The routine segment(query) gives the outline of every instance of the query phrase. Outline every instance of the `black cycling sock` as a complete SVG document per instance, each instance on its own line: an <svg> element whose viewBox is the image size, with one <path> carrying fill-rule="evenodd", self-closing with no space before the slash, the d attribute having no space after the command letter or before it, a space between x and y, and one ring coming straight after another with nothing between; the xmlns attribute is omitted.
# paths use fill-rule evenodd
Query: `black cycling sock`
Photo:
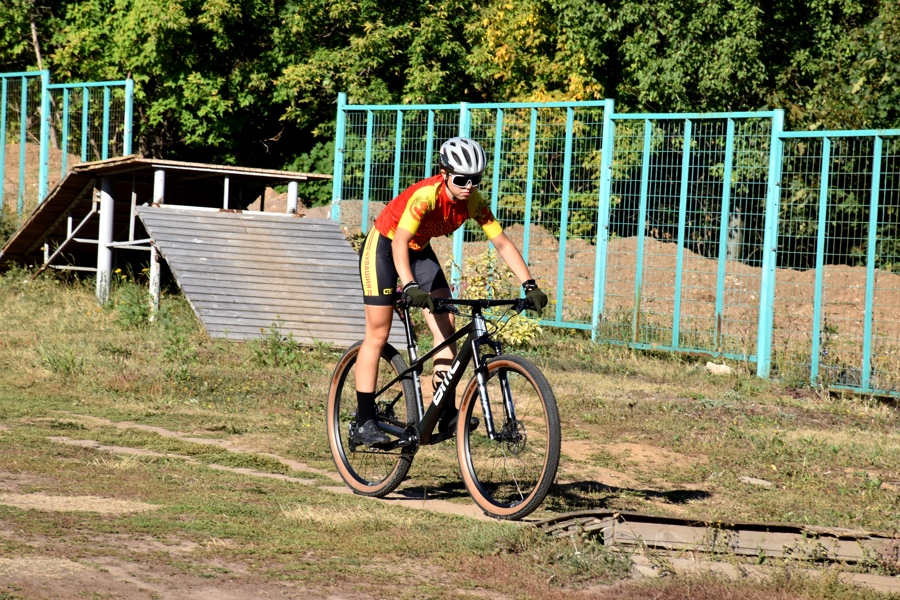
<svg viewBox="0 0 900 600"><path fill-rule="evenodd" d="M376 414L375 398L376 396L375 392L361 392L357 391L357 422L360 426L370 420L375 420Z"/></svg>

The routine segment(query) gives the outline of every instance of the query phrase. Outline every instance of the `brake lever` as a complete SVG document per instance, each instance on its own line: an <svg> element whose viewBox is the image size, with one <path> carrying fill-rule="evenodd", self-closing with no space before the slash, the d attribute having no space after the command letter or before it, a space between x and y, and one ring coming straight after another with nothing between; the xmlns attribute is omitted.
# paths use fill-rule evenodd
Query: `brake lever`
<svg viewBox="0 0 900 600"><path fill-rule="evenodd" d="M441 298L434 298L435 309L432 314L438 314L451 313L455 315L459 315L460 313L459 309L451 303L445 302L445 299Z"/></svg>

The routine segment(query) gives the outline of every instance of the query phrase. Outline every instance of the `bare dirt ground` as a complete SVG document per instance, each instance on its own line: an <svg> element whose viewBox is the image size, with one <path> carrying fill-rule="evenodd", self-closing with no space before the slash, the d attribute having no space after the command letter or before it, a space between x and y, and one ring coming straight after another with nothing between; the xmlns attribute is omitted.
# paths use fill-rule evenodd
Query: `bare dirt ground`
<svg viewBox="0 0 900 600"><path fill-rule="evenodd" d="M85 562L55 555L48 546L46 554L26 557L0 556L0 580L26 598L71 598L89 589L97 597L170 600L217 600L271 598L300 598L346 600L365 597L357 591L336 586L325 589L311 589L291 584L260 580L241 564L209 564L207 568L228 569L228 578L218 577L214 583L199 575L189 575L166 566L167 562L153 559L159 553L186 560L198 549L197 544L183 540L168 540L165 544L155 539L92 532L90 542L108 549L108 555ZM0 504L43 513L89 512L101 515L116 515L156 510L161 507L144 503L96 496L59 496L24 491L41 483L32 476L0 472ZM563 442L563 453L568 457L566 471L612 486L632 485L634 481L628 474L589 466L589 457L602 450L622 459L662 466L673 461L697 460L663 449L641 444L600 444L584 441ZM321 471L289 459L268 454L294 471L320 477L307 479L219 465L209 467L239 473L249 478L272 477L303 485L315 485L323 477L333 482L319 487L335 494L350 494L349 490L334 472ZM70 418L92 425L113 426L122 429L139 429L188 442L208 444L236 453L254 453L254 449L227 442L130 422L116 422L92 417L66 415ZM487 519L475 506L395 493L385 499L372 501L479 519ZM56 443L91 448L101 456L156 456L192 461L189 456L165 455L150 451L58 436L51 439ZM29 542L40 552L41 539ZM13 538L16 532L6 531L0 534ZM566 476L561 473L559 483L566 484Z"/></svg>

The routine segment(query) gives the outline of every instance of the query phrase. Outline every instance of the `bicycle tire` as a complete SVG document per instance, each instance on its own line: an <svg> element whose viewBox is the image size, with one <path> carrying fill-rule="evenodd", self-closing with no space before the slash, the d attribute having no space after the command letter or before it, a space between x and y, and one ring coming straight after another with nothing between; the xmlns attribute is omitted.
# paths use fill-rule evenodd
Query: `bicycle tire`
<svg viewBox="0 0 900 600"><path fill-rule="evenodd" d="M387 451L353 445L350 440L350 427L355 424L355 413L357 406L355 382L355 367L361 343L360 341L349 348L338 362L332 375L326 411L326 429L333 460L342 479L356 493L364 496L383 497L396 489L408 473L416 449L415 445ZM378 397L377 404L379 419L383 420L388 417L385 412L387 401L395 400L392 417L396 424L403 426L417 424L418 416L412 381L404 378ZM405 370L407 366L399 352L392 345L386 344L379 360L378 385L383 385Z"/></svg>
<svg viewBox="0 0 900 600"><path fill-rule="evenodd" d="M486 433L485 420L477 383L474 376L467 386L462 400L457 428L457 453L463 481L474 502L489 516L500 519L519 520L536 510L545 498L556 476L559 461L561 437L558 407L550 385L539 369L527 359L513 355L502 355L488 359L486 384L491 412L496 429L504 439L490 440ZM515 421L510 421L506 415L501 390L501 381L505 377L508 381L516 416ZM480 425L471 431L470 419L473 415L479 418Z"/></svg>

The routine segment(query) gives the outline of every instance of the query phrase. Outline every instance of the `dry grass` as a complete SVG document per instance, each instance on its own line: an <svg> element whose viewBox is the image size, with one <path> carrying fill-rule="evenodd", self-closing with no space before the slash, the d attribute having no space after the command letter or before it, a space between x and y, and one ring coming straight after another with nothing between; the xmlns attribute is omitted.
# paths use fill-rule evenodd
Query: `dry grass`
<svg viewBox="0 0 900 600"><path fill-rule="evenodd" d="M85 556L84 543L63 539L67 526L86 532L119 531L198 545L191 570L214 559L240 563L261 577L297 581L317 589L340 586L334 597L379 597L379 584L408 582L399 597L594 598L772 598L783 599L871 597L823 577L811 582L788 571L763 584L726 581L707 576L676 577L660 582L632 582L621 558L603 548L535 538L512 525L474 523L331 494L317 489L202 469L202 464L219 463L284 474L285 467L263 454L275 454L322 471L334 471L323 432L323 409L331 368L340 353L326 347L284 348L208 339L184 300L176 295L164 296L162 319L151 326L135 318L127 293L106 309L96 306L91 285L42 277L29 283L25 272L0 274L0 472L15 473L18 479L4 478L9 493L108 497L163 506L149 515L122 517L112 525L98 517L28 519L22 512L0 506L0 529L16 529L22 538L67 557ZM776 521L892 532L900 522L900 418L894 401L785 387L756 379L748 365L732 364L735 374L715 377L704 370L705 359L648 354L592 344L582 333L546 334L527 354L549 377L560 405L565 446L558 480L537 517L573 510L606 509L632 510L707 520ZM421 450L402 490L460 503L471 503L460 482L453 446L446 444ZM148 430L122 429L94 423L80 415L133 422L254 449L259 454L237 455L213 447L187 443ZM59 436L192 457L196 465L176 458L98 455L93 449L54 444L46 438ZM0 552L33 552L33 548L0 532ZM424 566L400 577L385 567L395 557ZM771 489L742 483L742 476L767 480ZM857 569L883 573L887 567L874 561Z"/></svg>

